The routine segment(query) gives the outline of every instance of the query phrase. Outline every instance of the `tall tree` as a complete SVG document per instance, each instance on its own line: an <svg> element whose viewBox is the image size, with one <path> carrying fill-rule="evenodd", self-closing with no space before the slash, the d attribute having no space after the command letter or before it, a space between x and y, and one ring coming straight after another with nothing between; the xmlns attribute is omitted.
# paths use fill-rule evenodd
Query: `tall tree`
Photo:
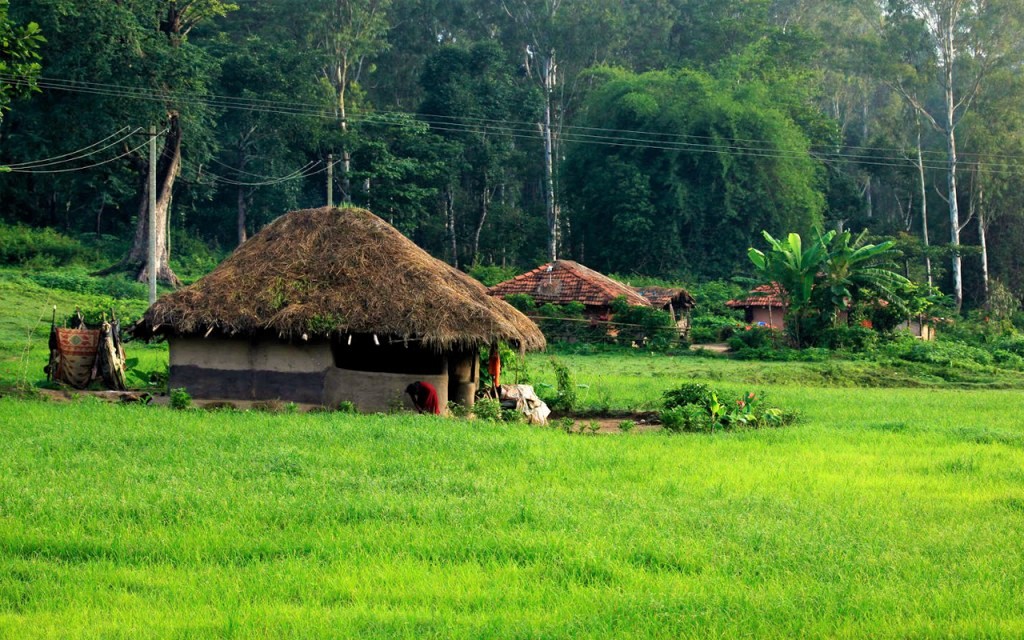
<svg viewBox="0 0 1024 640"><path fill-rule="evenodd" d="M1024 6L1018 0L887 0L882 31L884 47L901 56L902 64L890 66L888 79L891 85L930 125L944 136L946 156L946 184L951 244L958 248L962 229L958 184L957 128L970 109L988 77L996 70L1024 59ZM963 302L962 256L957 252L952 259L952 275L956 309L960 309ZM942 100L938 106L930 105L920 92L930 84L939 88Z"/></svg>
<svg viewBox="0 0 1024 640"><path fill-rule="evenodd" d="M423 118L430 122L457 150L450 175L472 204L466 208L453 201L456 185L450 182L446 189L446 199L453 208L463 210L474 219L468 238L469 249L466 255L471 263L480 258L481 238L485 225L493 218L494 200L511 201L522 189L519 179L512 175L524 150L516 136L522 122L534 121L541 107L539 92L517 82L516 70L496 42L484 42L465 48L451 45L440 49L427 60L421 80L425 97L420 109ZM450 232L457 233L458 229L451 225Z"/></svg>
<svg viewBox="0 0 1024 640"><path fill-rule="evenodd" d="M810 155L808 138L764 83L752 79L741 84L730 77L718 79L699 71L653 72L637 75L622 70L596 70L598 86L585 99L579 126L605 130L603 144L592 144L589 137L566 148L565 179L567 202L577 223L575 240L588 264L602 270L665 276L727 277L743 269L747 249L762 228L777 233L790 228L807 231L821 222L823 202L820 165Z"/></svg>
<svg viewBox="0 0 1024 640"><path fill-rule="evenodd" d="M112 269L126 268L136 271L139 281L148 280L148 247L150 218L155 228L157 280L177 286L180 282L170 265L170 216L175 183L182 169L182 157L187 125L192 125L196 134L209 124L202 121L210 117L209 107L197 106L196 99L209 93L215 65L205 52L189 43L188 36L197 25L237 9L237 5L221 0L152 0L149 6L143 5L137 16L142 31L140 37L147 46L143 53L145 69L153 80L147 91L164 98L156 102L163 108L162 148L159 153L156 171L157 194L155 211L147 216L144 204L148 196L148 181L144 185L134 239L127 257ZM135 157L135 162L143 175L141 158Z"/></svg>
<svg viewBox="0 0 1024 640"><path fill-rule="evenodd" d="M3 121L4 112L8 110L11 99L38 89L37 80L41 70L40 59L38 52L39 47L45 40L37 23L29 22L22 26L16 25L9 17L9 0L0 0L0 125Z"/></svg>
<svg viewBox="0 0 1024 640"><path fill-rule="evenodd" d="M344 201L351 202L352 188L350 181L351 142L346 141L350 130L350 112L353 100L353 91L358 95L360 79L370 60L388 49L387 33L389 27L388 12L392 0L317 0L302 5L302 10L312 16L311 45L319 54L323 77L335 93L335 107L340 126L342 150L341 155L342 195Z"/></svg>

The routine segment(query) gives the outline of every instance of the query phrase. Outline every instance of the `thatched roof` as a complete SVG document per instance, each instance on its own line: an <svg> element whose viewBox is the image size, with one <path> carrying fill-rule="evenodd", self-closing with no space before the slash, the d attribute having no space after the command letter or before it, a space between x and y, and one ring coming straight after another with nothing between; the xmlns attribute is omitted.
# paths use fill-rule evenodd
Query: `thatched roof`
<svg viewBox="0 0 1024 640"><path fill-rule="evenodd" d="M635 291L645 298L656 308L667 308L671 303L676 310L687 310L695 308L695 299L686 289L678 287L667 287L650 286L646 287L635 287Z"/></svg>
<svg viewBox="0 0 1024 640"><path fill-rule="evenodd" d="M651 306L650 302L633 289L602 274L570 260L556 260L491 287L489 291L492 296L503 297L514 294L528 294L538 303L567 304L571 302L580 302L589 306L605 307L610 305L617 297L624 297L628 304L636 306Z"/></svg>
<svg viewBox="0 0 1024 640"><path fill-rule="evenodd" d="M363 209L322 208L292 212L280 217L244 243L213 271L190 286L158 299L147 311L135 331L141 338L157 333L184 335L259 335L271 332L283 338L369 333L421 341L426 346L440 350L463 346L479 346L501 340L514 343L525 349L542 349L546 344L542 333L532 321L503 301L488 296L486 288L471 277L434 258L377 216Z"/></svg>

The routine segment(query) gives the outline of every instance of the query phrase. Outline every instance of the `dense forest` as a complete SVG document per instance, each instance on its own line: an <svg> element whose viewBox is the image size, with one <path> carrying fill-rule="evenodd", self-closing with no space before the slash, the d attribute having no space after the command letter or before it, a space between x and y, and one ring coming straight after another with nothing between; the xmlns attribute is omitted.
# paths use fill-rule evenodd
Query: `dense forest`
<svg viewBox="0 0 1024 640"><path fill-rule="evenodd" d="M761 233L840 229L897 239L907 276L918 282L934 282L960 306L983 307L992 291L1024 295L1024 2L1010 0L237 0L0 0L0 221L82 234L110 235L135 241L117 268L138 273L144 266L150 130L158 140L156 203L162 280L175 280L168 259L175 249L198 240L229 250L282 212L334 202L368 207L435 255L464 268L475 264L530 268L554 256L575 259L602 271L695 282L753 273L746 249L765 246Z"/></svg>

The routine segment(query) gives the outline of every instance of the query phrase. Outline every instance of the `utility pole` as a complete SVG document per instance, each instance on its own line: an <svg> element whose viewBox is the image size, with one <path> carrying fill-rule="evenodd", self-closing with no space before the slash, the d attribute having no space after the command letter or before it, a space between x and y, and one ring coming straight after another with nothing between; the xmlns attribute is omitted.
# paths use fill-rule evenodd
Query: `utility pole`
<svg viewBox="0 0 1024 640"><path fill-rule="evenodd" d="M327 175L327 206L332 209L334 205L333 202L333 154L328 154Z"/></svg>
<svg viewBox="0 0 1024 640"><path fill-rule="evenodd" d="M152 305L156 301L157 281L157 266L156 247L157 241L156 218L156 211L157 155L156 126L151 126L149 130L149 142L148 209L148 261L147 268L149 291L149 304Z"/></svg>

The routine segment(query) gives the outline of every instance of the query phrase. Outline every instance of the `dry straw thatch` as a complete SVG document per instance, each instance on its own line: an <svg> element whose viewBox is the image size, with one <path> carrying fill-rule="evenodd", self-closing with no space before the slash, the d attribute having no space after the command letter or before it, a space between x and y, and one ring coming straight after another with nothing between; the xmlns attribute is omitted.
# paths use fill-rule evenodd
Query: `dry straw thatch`
<svg viewBox="0 0 1024 640"><path fill-rule="evenodd" d="M488 296L485 287L471 277L433 257L368 210L353 208L323 208L297 211L281 216L247 241L213 271L189 287L160 298L147 311L134 332L142 338L158 333L184 335L259 335L272 332L283 338L370 333L401 339L420 340L425 346L438 350L486 345L499 340L517 344L523 349L544 349L544 336L532 321L503 301Z"/></svg>

